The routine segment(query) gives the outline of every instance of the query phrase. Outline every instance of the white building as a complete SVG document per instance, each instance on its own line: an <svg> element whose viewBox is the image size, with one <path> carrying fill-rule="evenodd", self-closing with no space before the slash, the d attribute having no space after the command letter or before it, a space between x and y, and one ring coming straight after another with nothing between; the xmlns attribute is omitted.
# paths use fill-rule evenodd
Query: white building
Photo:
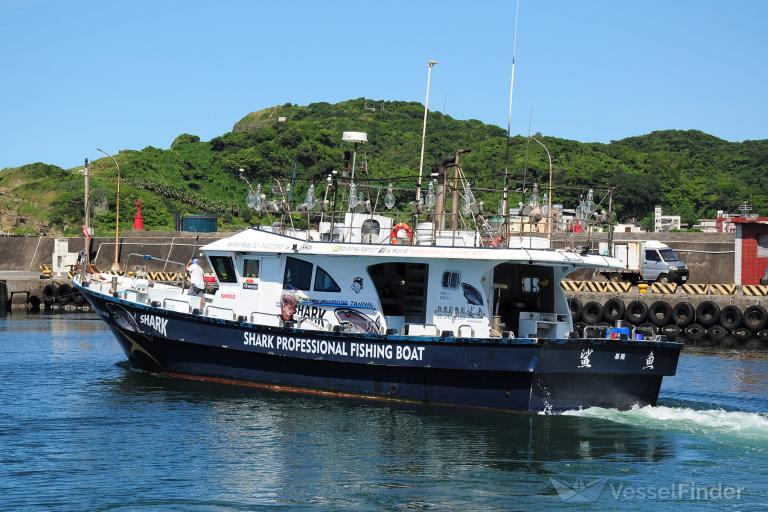
<svg viewBox="0 0 768 512"><path fill-rule="evenodd" d="M639 233L644 231L642 227L636 223L631 222L629 223L622 223L614 225L614 233Z"/></svg>
<svg viewBox="0 0 768 512"><path fill-rule="evenodd" d="M654 232L664 232L681 229L681 217L678 215L663 215L661 206L657 205L654 211Z"/></svg>
<svg viewBox="0 0 768 512"><path fill-rule="evenodd" d="M731 233L735 232L735 225L731 220L742 216L739 214L735 214L727 213L722 210L718 210L715 219L699 219L699 223L693 226L699 229L703 232L710 233L726 232Z"/></svg>

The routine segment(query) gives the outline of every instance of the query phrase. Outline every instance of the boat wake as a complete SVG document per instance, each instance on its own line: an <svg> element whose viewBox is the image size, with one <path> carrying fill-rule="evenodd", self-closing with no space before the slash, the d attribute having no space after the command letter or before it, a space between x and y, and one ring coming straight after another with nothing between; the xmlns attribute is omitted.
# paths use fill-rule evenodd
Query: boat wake
<svg viewBox="0 0 768 512"><path fill-rule="evenodd" d="M595 407L579 410L564 411L562 415L579 417L600 419L622 424L645 428L683 431L715 439L722 442L733 441L750 443L757 450L764 451L768 437L768 415L762 413L731 411L719 409L698 410L686 407L652 406L636 407L626 411Z"/></svg>

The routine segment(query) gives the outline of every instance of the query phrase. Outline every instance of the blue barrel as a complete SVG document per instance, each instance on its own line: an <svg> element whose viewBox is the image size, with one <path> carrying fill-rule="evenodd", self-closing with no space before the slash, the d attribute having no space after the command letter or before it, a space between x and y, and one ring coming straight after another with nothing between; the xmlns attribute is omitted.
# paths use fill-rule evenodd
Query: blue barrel
<svg viewBox="0 0 768 512"><path fill-rule="evenodd" d="M181 231L194 232L217 232L217 217L210 215L188 215L181 218Z"/></svg>

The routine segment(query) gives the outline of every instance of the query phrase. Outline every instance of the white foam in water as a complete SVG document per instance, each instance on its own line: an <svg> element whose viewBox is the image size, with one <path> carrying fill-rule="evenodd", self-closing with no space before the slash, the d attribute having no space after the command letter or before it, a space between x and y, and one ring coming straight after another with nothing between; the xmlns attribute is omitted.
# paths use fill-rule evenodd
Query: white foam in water
<svg viewBox="0 0 768 512"><path fill-rule="evenodd" d="M762 442L753 448L763 450L768 439L768 416L763 414L720 410L699 410L684 408L660 406L647 406L645 407L635 407L627 411L594 407L588 409L565 411L562 415L590 418L596 418L633 426L662 429L680 430L720 438L726 437L749 441Z"/></svg>

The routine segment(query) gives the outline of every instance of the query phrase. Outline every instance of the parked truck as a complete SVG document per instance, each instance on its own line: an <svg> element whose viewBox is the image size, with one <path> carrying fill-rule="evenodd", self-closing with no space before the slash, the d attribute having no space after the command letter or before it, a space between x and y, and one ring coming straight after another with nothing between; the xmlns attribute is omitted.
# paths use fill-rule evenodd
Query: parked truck
<svg viewBox="0 0 768 512"><path fill-rule="evenodd" d="M611 243L610 254L624 263L625 270L620 271L600 272L608 279L614 282L629 281L635 283L643 281L682 284L688 281L689 271L685 264L669 246L661 242L653 240L646 241L615 241ZM600 243L600 254L609 254L607 243Z"/></svg>

